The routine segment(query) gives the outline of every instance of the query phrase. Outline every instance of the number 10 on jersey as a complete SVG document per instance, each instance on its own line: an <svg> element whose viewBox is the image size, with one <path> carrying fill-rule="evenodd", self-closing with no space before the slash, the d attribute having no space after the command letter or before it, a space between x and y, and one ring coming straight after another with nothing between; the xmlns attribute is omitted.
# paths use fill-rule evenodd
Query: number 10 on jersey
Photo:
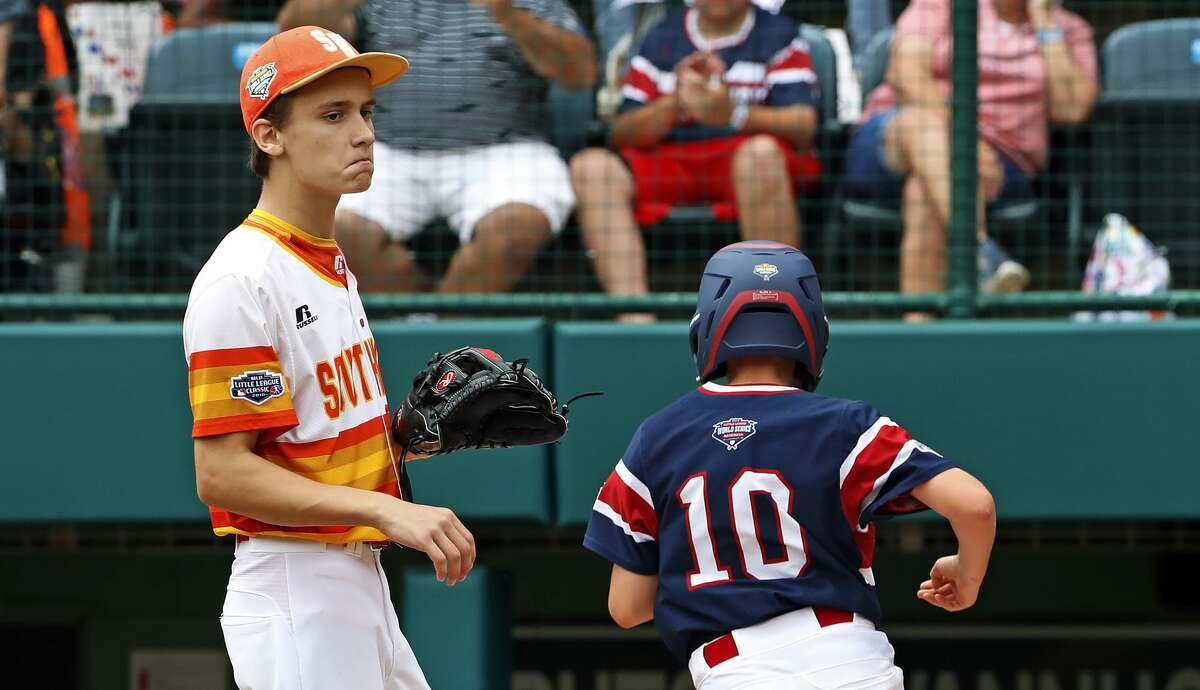
<svg viewBox="0 0 1200 690"><path fill-rule="evenodd" d="M731 523L743 570L747 577L759 580L787 579L802 576L808 561L804 530L791 514L794 491L778 471L746 468L727 487ZM733 581L731 568L720 564L714 539L710 508L707 472L690 476L680 487L676 497L684 508L690 543L696 569L687 575L688 590ZM773 518L783 547L783 556L769 561L766 557L760 527L760 516L755 509L755 496L768 496L772 507L771 515L762 517Z"/></svg>

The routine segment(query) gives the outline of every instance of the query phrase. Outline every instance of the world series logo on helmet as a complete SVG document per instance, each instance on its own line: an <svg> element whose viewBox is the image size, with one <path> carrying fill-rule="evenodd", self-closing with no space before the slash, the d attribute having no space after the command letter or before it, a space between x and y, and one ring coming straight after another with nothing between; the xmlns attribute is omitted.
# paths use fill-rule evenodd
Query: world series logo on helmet
<svg viewBox="0 0 1200 690"><path fill-rule="evenodd" d="M756 265L753 270L754 274L760 276L764 281L768 281L780 272L778 268L775 264L767 263L761 263Z"/></svg>
<svg viewBox="0 0 1200 690"><path fill-rule="evenodd" d="M756 433L757 421L739 417L734 417L715 423L713 427L712 437L731 451L735 450L750 437Z"/></svg>

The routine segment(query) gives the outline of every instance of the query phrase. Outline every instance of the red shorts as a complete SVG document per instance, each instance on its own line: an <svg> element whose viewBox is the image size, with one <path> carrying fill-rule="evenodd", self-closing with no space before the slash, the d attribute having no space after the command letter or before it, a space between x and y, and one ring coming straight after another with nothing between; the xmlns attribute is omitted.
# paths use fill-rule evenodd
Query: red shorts
<svg viewBox="0 0 1200 690"><path fill-rule="evenodd" d="M620 153L630 168L634 179L636 200L635 215L637 222L644 226L657 224L667 216L673 206L689 204L710 204L716 219L727 222L737 219L735 190L732 178L732 164L735 152L751 135L738 136L702 141L664 143L652 149L622 148ZM776 140L785 158L788 173L796 192L800 193L813 185L820 176L820 163L814 153L797 151L780 140Z"/></svg>

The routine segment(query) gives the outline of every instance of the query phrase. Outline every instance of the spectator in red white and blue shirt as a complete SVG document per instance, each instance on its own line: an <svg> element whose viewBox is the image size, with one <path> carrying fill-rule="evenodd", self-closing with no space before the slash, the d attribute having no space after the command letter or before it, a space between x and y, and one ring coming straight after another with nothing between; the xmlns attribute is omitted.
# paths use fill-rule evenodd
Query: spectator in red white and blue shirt
<svg viewBox="0 0 1200 690"><path fill-rule="evenodd" d="M622 106L612 125L612 149L588 148L571 159L571 173L585 245L595 260L598 279L605 292L624 296L649 292L644 244L638 227L658 224L678 205L710 204L718 220L740 222L742 237L799 245L800 225L794 201L796 193L811 190L821 168L811 147L817 126L820 92L806 42L799 38L797 23L751 5L749 0L696 0L693 7L670 14L647 33L624 81ZM648 314L624 314L626 322L651 320Z"/></svg>

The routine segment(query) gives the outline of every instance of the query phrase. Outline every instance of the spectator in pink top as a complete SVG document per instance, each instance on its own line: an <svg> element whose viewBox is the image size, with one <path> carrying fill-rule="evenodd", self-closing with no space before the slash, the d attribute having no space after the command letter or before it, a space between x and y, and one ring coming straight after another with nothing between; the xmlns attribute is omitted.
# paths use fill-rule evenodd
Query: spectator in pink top
<svg viewBox="0 0 1200 690"><path fill-rule="evenodd" d="M980 0L978 13L979 115L978 161L980 177L978 223L982 288L1010 293L1025 288L1029 273L986 237L985 203L1029 195L1029 182L1046 164L1048 123L1071 124L1087 120L1098 92L1096 52L1091 28L1082 18L1057 6L1052 0ZM876 201L900 201L904 223L900 260L902 293L937 292L945 289L947 229L950 209L950 128L951 0L913 0L898 18L886 81L870 95L859 129L854 133L847 155L847 183L851 196ZM910 320L925 319L926 315L910 314Z"/></svg>

